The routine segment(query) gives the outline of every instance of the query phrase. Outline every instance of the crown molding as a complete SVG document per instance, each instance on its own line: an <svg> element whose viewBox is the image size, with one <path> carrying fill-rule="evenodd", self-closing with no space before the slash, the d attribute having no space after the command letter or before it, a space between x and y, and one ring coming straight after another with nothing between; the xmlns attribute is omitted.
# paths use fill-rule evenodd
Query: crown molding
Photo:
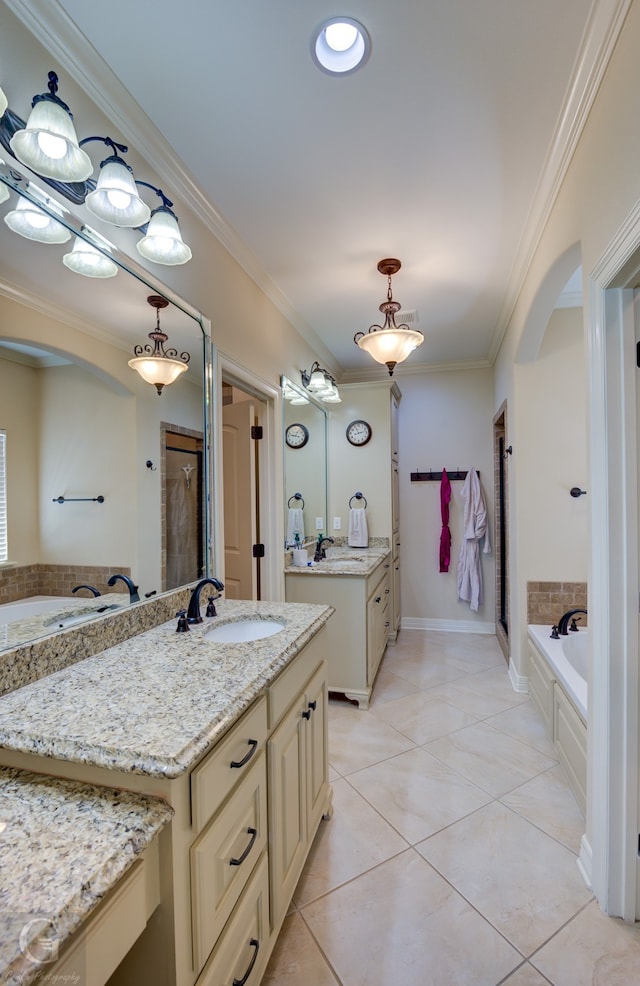
<svg viewBox="0 0 640 986"><path fill-rule="evenodd" d="M566 175L620 33L632 0L601 0L593 4L562 109L537 187L516 255L501 312L491 340L488 356L490 363L494 363L510 322L518 298L563 181Z"/></svg>

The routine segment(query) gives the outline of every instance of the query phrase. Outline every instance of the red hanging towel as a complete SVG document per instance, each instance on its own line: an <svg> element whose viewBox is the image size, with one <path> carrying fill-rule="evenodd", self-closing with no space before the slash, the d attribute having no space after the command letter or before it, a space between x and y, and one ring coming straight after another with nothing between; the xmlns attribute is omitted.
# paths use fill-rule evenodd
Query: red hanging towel
<svg viewBox="0 0 640 986"><path fill-rule="evenodd" d="M439 560L439 569L440 573L445 573L449 570L451 547L451 533L448 525L449 517L449 504L451 497L451 485L444 467L442 471L440 492L442 528L440 537Z"/></svg>

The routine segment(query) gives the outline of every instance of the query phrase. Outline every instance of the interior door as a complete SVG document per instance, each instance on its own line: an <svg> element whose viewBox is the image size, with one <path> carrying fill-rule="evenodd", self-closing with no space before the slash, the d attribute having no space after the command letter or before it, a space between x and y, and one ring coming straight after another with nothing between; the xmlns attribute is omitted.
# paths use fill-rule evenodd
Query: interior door
<svg viewBox="0 0 640 986"><path fill-rule="evenodd" d="M255 453L251 432L255 413L253 401L249 400L223 406L223 477L225 558L225 596L235 599L257 599L257 570L253 557L253 546L257 540Z"/></svg>

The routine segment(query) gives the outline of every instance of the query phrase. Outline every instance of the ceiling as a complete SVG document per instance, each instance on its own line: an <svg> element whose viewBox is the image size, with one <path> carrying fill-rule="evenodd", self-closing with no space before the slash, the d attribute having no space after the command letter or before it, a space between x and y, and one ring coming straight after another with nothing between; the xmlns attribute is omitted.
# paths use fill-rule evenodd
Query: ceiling
<svg viewBox="0 0 640 986"><path fill-rule="evenodd" d="M382 257L399 257L403 267L393 280L394 299L415 313L426 340L408 361L413 365L488 365L494 358L544 215L557 164L553 151L575 94L575 69L582 65L592 0L562 0L562 17L556 0L394 0L348 0L337 7L322 0L243 0L239 2L154 0L153 5L117 0L104 4L59 0L94 50L96 80L101 74L100 55L181 159L189 176L244 246L243 263L257 279L265 275L278 289L302 331L312 328L331 352L336 373L371 372L371 359L353 344L353 334L377 321L388 284L375 268ZM372 53L364 68L346 77L332 77L319 71L310 57L311 36L324 19L339 13L359 19L372 37Z"/></svg>

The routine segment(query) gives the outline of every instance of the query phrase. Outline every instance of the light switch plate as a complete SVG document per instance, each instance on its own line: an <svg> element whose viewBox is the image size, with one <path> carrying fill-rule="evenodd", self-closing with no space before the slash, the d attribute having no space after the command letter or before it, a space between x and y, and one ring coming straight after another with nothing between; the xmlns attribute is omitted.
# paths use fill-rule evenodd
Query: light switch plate
<svg viewBox="0 0 640 986"><path fill-rule="evenodd" d="M323 517L316 517L315 520L315 529L318 531L322 531L324 528L324 522Z"/></svg>
<svg viewBox="0 0 640 986"><path fill-rule="evenodd" d="M336 531L341 529L341 517L338 516L333 518L333 530Z"/></svg>

